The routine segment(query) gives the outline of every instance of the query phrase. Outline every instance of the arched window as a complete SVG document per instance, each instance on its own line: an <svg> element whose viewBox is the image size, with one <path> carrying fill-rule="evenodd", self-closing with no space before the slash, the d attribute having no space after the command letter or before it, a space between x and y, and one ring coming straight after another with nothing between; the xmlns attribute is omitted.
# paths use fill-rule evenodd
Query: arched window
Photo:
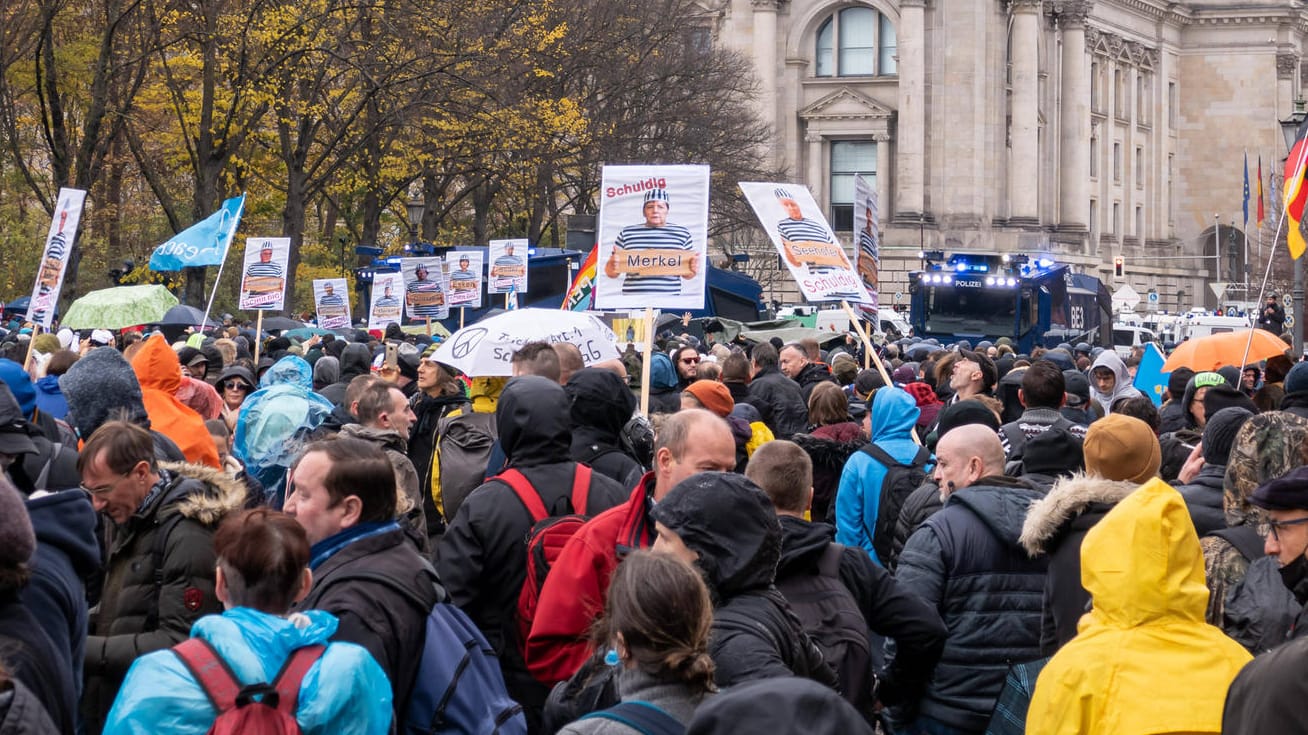
<svg viewBox="0 0 1308 735"><path fill-rule="evenodd" d="M842 76L871 76L896 74L895 55L897 51L895 28L889 18L869 7L853 7L840 10L825 20L818 29L815 40L815 75L819 77Z"/></svg>

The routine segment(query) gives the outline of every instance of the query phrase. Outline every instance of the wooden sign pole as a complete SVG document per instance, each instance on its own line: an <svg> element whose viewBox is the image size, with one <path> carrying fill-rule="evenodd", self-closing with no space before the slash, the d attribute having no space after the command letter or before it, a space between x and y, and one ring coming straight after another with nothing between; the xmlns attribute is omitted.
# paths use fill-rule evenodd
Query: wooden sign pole
<svg viewBox="0 0 1308 735"><path fill-rule="evenodd" d="M644 350L641 383L640 410L642 415L649 416L649 406L653 342L653 310L647 306L643 315L644 331Z"/></svg>
<svg viewBox="0 0 1308 735"><path fill-rule="evenodd" d="M262 342L262 325L264 313L262 309L257 312L256 327L256 336L254 348L254 363L257 369L260 356L260 349Z"/></svg>

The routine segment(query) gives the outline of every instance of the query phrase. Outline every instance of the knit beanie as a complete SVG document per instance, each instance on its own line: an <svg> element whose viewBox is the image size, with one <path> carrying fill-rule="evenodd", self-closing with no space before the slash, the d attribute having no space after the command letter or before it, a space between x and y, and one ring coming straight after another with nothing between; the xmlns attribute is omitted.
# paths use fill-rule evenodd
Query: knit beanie
<svg viewBox="0 0 1308 735"><path fill-rule="evenodd" d="M125 411L127 420L138 420L146 417L140 385L131 365L116 349L107 347L93 349L72 365L66 373L59 378L59 386L69 406L68 418L81 438L88 438L103 423L115 417L117 411Z"/></svg>
<svg viewBox="0 0 1308 735"><path fill-rule="evenodd" d="M1024 474L1034 473L1050 475L1070 474L1084 468L1084 453L1082 440L1065 429L1054 427L1026 440L1022 450L1022 466Z"/></svg>
<svg viewBox="0 0 1308 735"><path fill-rule="evenodd" d="M699 380L692 383L683 390L689 393L708 410L720 417L724 418L729 415L734 407L734 402L726 385L714 380Z"/></svg>
<svg viewBox="0 0 1308 735"><path fill-rule="evenodd" d="M1210 414L1203 432L1202 447L1204 461L1209 464L1225 466L1228 462L1232 445L1239 430L1254 413L1242 407L1229 407Z"/></svg>
<svg viewBox="0 0 1308 735"><path fill-rule="evenodd" d="M1205 415L1210 417L1225 408L1236 407L1244 408L1252 413L1257 413L1258 409L1251 399L1240 391L1228 385L1211 386L1204 395L1203 400Z"/></svg>
<svg viewBox="0 0 1308 735"><path fill-rule="evenodd" d="M991 410L978 400L968 399L951 404L942 409L939 415L936 432L938 438L945 436L949 431L960 426L971 424L981 424L995 431L999 431L1000 425L999 420Z"/></svg>
<svg viewBox="0 0 1308 735"><path fill-rule="evenodd" d="M29 515L23 498L5 476L0 475L0 568L11 569L29 562L35 551L36 541Z"/></svg>
<svg viewBox="0 0 1308 735"><path fill-rule="evenodd" d="M1168 380L1168 390L1171 397L1176 400L1180 400L1183 396L1190 378L1194 376L1195 371L1187 367L1179 367L1170 373Z"/></svg>
<svg viewBox="0 0 1308 735"><path fill-rule="evenodd" d="M1156 435L1143 420L1115 413L1091 423L1083 443L1086 472L1114 481L1130 481L1140 485L1156 475L1161 463L1160 446Z"/></svg>
<svg viewBox="0 0 1308 735"><path fill-rule="evenodd" d="M1228 385L1234 388L1239 388L1241 381L1242 371L1239 367L1228 365L1219 368L1216 372L1224 378Z"/></svg>
<svg viewBox="0 0 1308 735"><path fill-rule="evenodd" d="M1289 371L1284 380L1284 389L1286 394L1308 391L1308 362L1298 362Z"/></svg>

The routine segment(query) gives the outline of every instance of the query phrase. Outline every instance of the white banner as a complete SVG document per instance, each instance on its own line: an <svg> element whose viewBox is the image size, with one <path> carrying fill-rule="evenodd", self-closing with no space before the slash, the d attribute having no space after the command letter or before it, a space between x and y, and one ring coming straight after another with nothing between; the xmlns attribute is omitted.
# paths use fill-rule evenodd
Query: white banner
<svg viewBox="0 0 1308 735"><path fill-rule="evenodd" d="M878 324L879 298L879 249L880 237L878 227L879 219L876 189L861 175L857 173L854 177L854 198L853 221L856 249L855 254L857 271L867 292L871 298L870 303L860 305L859 309L874 325Z"/></svg>
<svg viewBox="0 0 1308 735"><path fill-rule="evenodd" d="M448 317L449 311L447 287L444 276L444 267L442 259L438 257L426 257L422 258L404 258L400 260L401 273L403 277L405 298L405 313L410 320L424 321L428 318L441 319Z"/></svg>
<svg viewBox="0 0 1308 735"><path fill-rule="evenodd" d="M740 182L740 186L804 295L810 301L847 301L866 304L872 301L856 271L807 188L799 184Z"/></svg>
<svg viewBox="0 0 1308 735"><path fill-rule="evenodd" d="M68 258L75 238L87 191L68 188L61 188L55 213L50 226L42 256L38 264L37 274L26 317L27 321L36 323L46 330L50 329L66 270Z"/></svg>
<svg viewBox="0 0 1308 735"><path fill-rule="evenodd" d="M488 246L490 267L487 292L492 294L511 293L525 293L528 289L527 253L529 244L526 238L506 240L490 240Z"/></svg>
<svg viewBox="0 0 1308 735"><path fill-rule="evenodd" d="M704 307L707 267L707 234L710 167L703 165L682 165L603 166L600 209L597 227L598 251L594 305L599 309L661 308L698 310Z"/></svg>
<svg viewBox="0 0 1308 735"><path fill-rule="evenodd" d="M247 238L238 308L242 310L266 310L279 311L284 308L285 290L291 240L287 238L252 238Z"/></svg>
<svg viewBox="0 0 1308 735"><path fill-rule="evenodd" d="M336 329L349 328L351 324L350 298L346 278L331 278L329 279L316 279L312 282L318 327L325 329Z"/></svg>
<svg viewBox="0 0 1308 735"><path fill-rule="evenodd" d="M403 273L398 272L391 273L376 273L373 278L367 326L367 330L383 330L391 323L401 323L402 305L405 300L405 285Z"/></svg>
<svg viewBox="0 0 1308 735"><path fill-rule="evenodd" d="M450 307L478 308L482 307L483 253L479 251L455 251L448 254L446 262L447 281L449 293L449 303Z"/></svg>

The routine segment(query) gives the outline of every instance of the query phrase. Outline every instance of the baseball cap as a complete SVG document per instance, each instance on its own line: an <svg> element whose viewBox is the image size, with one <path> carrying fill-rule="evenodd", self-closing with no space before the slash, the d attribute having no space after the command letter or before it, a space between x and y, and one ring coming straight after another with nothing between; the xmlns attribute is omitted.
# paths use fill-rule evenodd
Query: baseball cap
<svg viewBox="0 0 1308 735"><path fill-rule="evenodd" d="M94 329L90 336L90 341L94 344L102 346L113 344L114 339L112 334L110 331L102 329Z"/></svg>
<svg viewBox="0 0 1308 735"><path fill-rule="evenodd" d="M983 352L964 349L960 349L959 352L964 359L977 363L981 369L983 377L983 390L991 390L997 381L997 369L993 361Z"/></svg>
<svg viewBox="0 0 1308 735"><path fill-rule="evenodd" d="M1088 379L1082 372L1075 370L1064 370L1065 390L1067 405L1075 408L1086 404L1089 400L1090 388Z"/></svg>

